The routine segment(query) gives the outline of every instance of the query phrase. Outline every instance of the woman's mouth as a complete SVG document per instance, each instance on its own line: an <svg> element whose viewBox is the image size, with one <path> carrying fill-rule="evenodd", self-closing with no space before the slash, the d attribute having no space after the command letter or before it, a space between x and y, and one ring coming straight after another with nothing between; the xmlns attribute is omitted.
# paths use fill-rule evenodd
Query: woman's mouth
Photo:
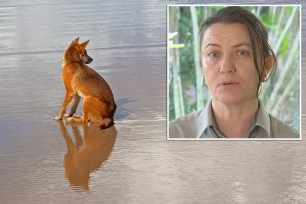
<svg viewBox="0 0 306 204"><path fill-rule="evenodd" d="M229 81L222 81L222 82L217 85L219 86L224 86L235 85L240 84L236 81L232 80L227 80Z"/></svg>

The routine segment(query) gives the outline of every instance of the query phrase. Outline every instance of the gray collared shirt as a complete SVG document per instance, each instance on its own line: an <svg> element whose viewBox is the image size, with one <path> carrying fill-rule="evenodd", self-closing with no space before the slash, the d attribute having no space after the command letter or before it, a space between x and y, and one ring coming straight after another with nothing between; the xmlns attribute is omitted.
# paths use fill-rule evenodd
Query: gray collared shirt
<svg viewBox="0 0 306 204"><path fill-rule="evenodd" d="M210 102L207 107L200 111L182 117L170 122L169 127L169 138L193 138L197 139L202 138L227 138L223 134L218 128L217 124L213 115L211 101ZM254 124L245 138L298 138L300 137L298 132L286 124L277 119L268 113L264 108L263 104L259 100L259 109L257 114L254 120Z"/></svg>

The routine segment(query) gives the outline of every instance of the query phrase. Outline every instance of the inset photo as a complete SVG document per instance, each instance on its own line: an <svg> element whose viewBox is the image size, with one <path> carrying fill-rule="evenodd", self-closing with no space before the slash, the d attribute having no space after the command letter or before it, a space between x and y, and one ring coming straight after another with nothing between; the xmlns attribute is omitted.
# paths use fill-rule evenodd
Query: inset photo
<svg viewBox="0 0 306 204"><path fill-rule="evenodd" d="M167 108L168 113L167 140L301 140L301 5L295 5L194 5L168 5L167 15L167 78L168 82L167 93Z"/></svg>

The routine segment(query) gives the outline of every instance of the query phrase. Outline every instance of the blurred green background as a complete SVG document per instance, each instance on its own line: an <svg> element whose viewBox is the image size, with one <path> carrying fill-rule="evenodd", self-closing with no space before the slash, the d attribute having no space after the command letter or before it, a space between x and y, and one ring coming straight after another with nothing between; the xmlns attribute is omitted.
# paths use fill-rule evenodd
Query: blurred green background
<svg viewBox="0 0 306 204"><path fill-rule="evenodd" d="M199 63L199 43L198 34L202 21L223 7L224 6L168 6L168 54L168 112L170 121L201 109L206 106L211 97L206 85L204 84L202 72ZM255 14L263 23L266 27L269 35L269 43L277 57L278 65L275 71L267 82L263 83L261 92L259 96L269 113L298 130L300 129L300 39L300 7L295 5L289 6L245 6L243 7Z"/></svg>

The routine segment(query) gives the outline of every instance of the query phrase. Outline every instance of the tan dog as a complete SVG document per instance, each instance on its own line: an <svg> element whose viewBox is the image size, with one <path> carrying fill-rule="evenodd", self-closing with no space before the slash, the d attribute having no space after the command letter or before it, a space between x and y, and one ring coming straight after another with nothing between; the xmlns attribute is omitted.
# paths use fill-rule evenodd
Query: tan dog
<svg viewBox="0 0 306 204"><path fill-rule="evenodd" d="M107 83L96 71L85 65L90 63L94 60L87 54L86 47L89 41L79 44L79 38L76 38L69 46L65 52L62 61L62 79L66 90L66 94L58 116L54 120L61 120L69 103L74 99L74 102L68 115L68 121L82 122L84 123L89 121L94 122L98 122L101 129L103 129L112 126L114 123L113 117L116 109L116 106L112 92L109 85ZM81 97L83 98L83 116L75 117L71 117L75 112Z"/></svg>

